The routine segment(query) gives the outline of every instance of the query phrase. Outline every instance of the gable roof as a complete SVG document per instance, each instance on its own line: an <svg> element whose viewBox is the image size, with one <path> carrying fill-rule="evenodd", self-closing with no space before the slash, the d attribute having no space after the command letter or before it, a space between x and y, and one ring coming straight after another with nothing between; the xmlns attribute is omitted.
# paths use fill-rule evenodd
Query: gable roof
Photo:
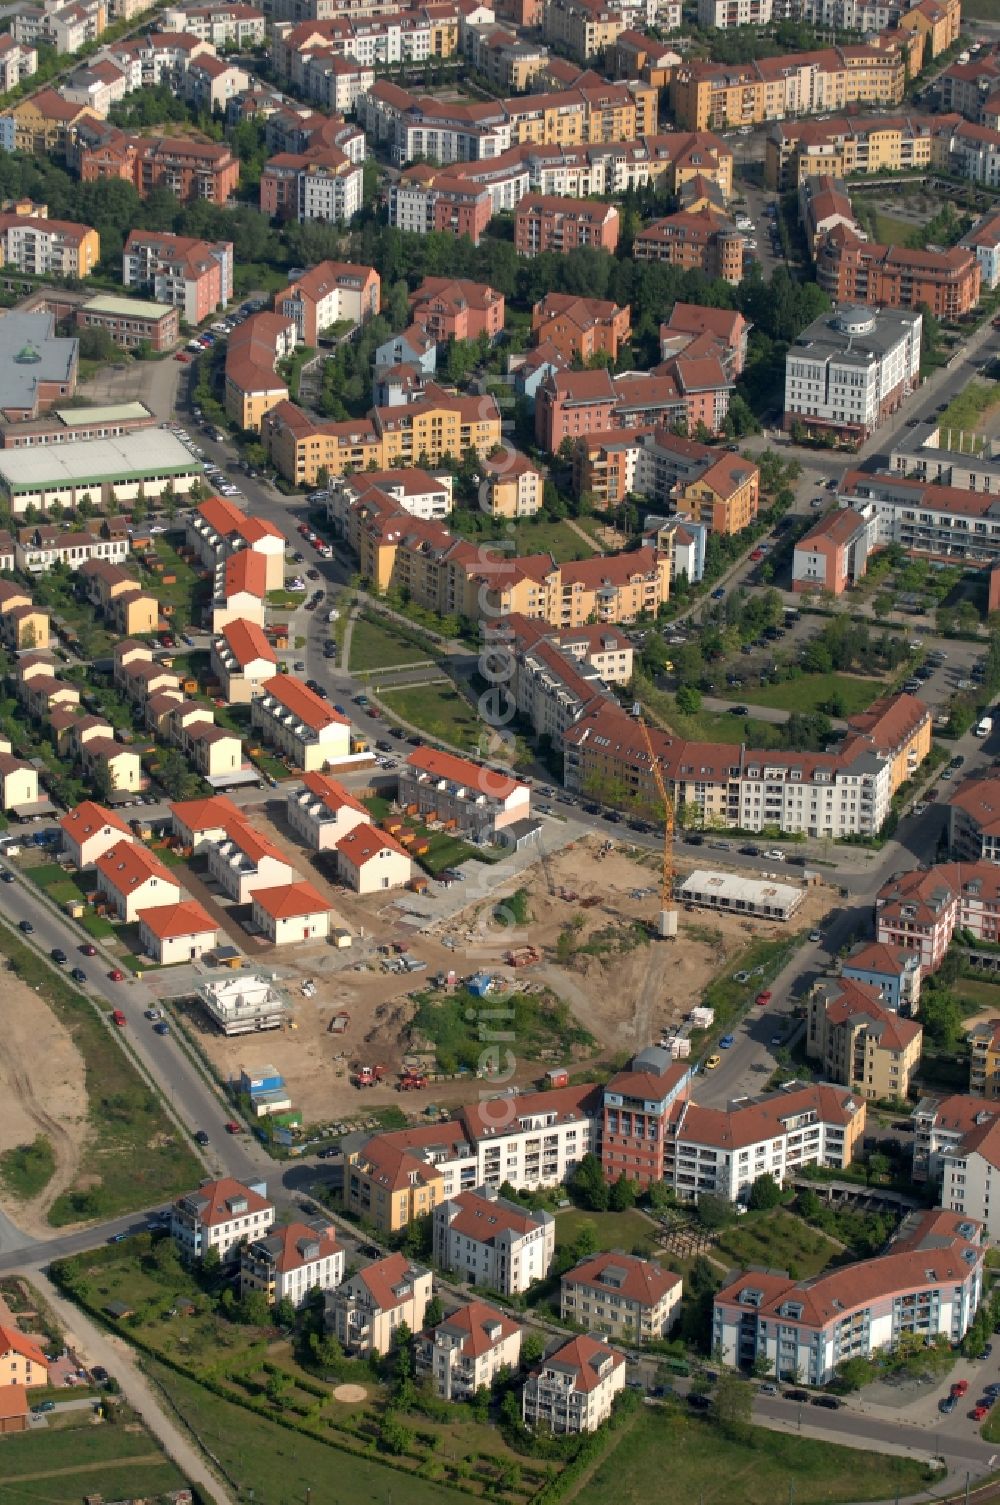
<svg viewBox="0 0 1000 1505"><path fill-rule="evenodd" d="M115 813L92 801L83 801L67 813L60 819L59 824L63 831L75 841L82 844L86 839L106 827L116 830L131 839L132 834L127 824Z"/></svg>
<svg viewBox="0 0 1000 1505"><path fill-rule="evenodd" d="M139 842L127 842L122 840L99 857L96 864L97 871L117 892L128 895L150 879L156 879L180 891L180 885L166 866L147 848Z"/></svg>
<svg viewBox="0 0 1000 1505"><path fill-rule="evenodd" d="M681 1286L682 1277L652 1261L616 1252L606 1252L581 1261L562 1276L563 1285L585 1285L623 1296L644 1306L654 1307L670 1292Z"/></svg>
<svg viewBox="0 0 1000 1505"><path fill-rule="evenodd" d="M254 905L259 905L264 912L276 920L293 918L312 914L333 912L333 907L310 882L302 881L255 890L252 896Z"/></svg>
<svg viewBox="0 0 1000 1505"><path fill-rule="evenodd" d="M415 1281L428 1273L421 1267L413 1264L404 1254L397 1252L361 1269L356 1277L366 1286L377 1308L381 1311L394 1309L410 1298L412 1287Z"/></svg>
<svg viewBox="0 0 1000 1505"><path fill-rule="evenodd" d="M158 907L138 911L137 919L159 940L165 940L204 934L208 932L218 934L218 927L200 904L192 899L175 905Z"/></svg>
<svg viewBox="0 0 1000 1505"><path fill-rule="evenodd" d="M12 1325L0 1324L0 1356L12 1351L47 1369L47 1361L41 1348L33 1338Z"/></svg>
<svg viewBox="0 0 1000 1505"><path fill-rule="evenodd" d="M574 1391L586 1393L598 1387L607 1376L599 1372L610 1359L609 1374L625 1364L625 1355L588 1336L579 1336L566 1343L542 1362L542 1370L553 1368L572 1375Z"/></svg>
<svg viewBox="0 0 1000 1505"><path fill-rule="evenodd" d="M416 748L407 759L407 765L418 772L423 772L434 778L443 780L479 791L493 799L506 799L518 789L528 787L514 779L456 755L428 747Z"/></svg>
<svg viewBox="0 0 1000 1505"><path fill-rule="evenodd" d="M404 856L409 860L409 855L397 840L381 828L367 822L358 824L337 841L336 847L355 868L359 868L371 860L376 859L382 851L388 851Z"/></svg>

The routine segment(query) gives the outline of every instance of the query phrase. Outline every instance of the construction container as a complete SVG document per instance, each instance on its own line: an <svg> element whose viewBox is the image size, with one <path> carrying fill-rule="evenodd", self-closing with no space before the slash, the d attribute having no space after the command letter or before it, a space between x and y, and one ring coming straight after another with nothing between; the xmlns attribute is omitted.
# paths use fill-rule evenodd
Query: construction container
<svg viewBox="0 0 1000 1505"><path fill-rule="evenodd" d="M349 948L352 944L352 937L350 932L344 929L338 928L333 931L330 938L331 944L340 949Z"/></svg>
<svg viewBox="0 0 1000 1505"><path fill-rule="evenodd" d="M569 1086L569 1072L567 1068L563 1067L549 1069L545 1074L544 1079L545 1085L549 1088L561 1088Z"/></svg>
<svg viewBox="0 0 1000 1505"><path fill-rule="evenodd" d="M714 1009L704 1005L697 1005L690 1012L689 1021L692 1027L698 1029L704 1029L711 1028L714 1022Z"/></svg>
<svg viewBox="0 0 1000 1505"><path fill-rule="evenodd" d="M289 1111L292 1107L292 1102L286 1088L269 1092L251 1095L251 1112L254 1117L261 1118Z"/></svg>
<svg viewBox="0 0 1000 1505"><path fill-rule="evenodd" d="M253 1072L241 1068L240 1079L240 1090L245 1093L253 1094L259 1091L268 1091L283 1087L284 1080L280 1072L272 1065L266 1065Z"/></svg>
<svg viewBox="0 0 1000 1505"><path fill-rule="evenodd" d="M467 983L468 990L474 997L485 997L491 990L493 983L492 975L485 973L479 973L472 976Z"/></svg>

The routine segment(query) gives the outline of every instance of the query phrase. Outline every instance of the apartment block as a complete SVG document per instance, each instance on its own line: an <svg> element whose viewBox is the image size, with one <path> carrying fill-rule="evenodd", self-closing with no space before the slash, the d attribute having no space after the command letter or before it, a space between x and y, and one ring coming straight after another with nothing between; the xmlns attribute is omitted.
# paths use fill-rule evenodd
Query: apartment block
<svg viewBox="0 0 1000 1505"><path fill-rule="evenodd" d="M920 310L925 303L936 318L954 321L973 310L979 302L982 274L977 256L967 247L955 246L945 250L916 249L903 246L889 246L861 240L845 226L838 226L825 236L816 251L816 278L820 286L839 304L867 305L871 308Z"/></svg>
<svg viewBox="0 0 1000 1505"><path fill-rule="evenodd" d="M672 1059L670 1052L657 1047L651 1047L637 1054L628 1069L613 1076L605 1088L601 1160L605 1179L610 1183L622 1177L644 1187L664 1179L668 1122L673 1104L686 1097L691 1081L691 1066Z"/></svg>
<svg viewBox="0 0 1000 1505"><path fill-rule="evenodd" d="M964 780L948 797L948 834L950 855L955 861L1000 863L1000 778L995 770L986 770L981 774L974 774Z"/></svg>
<svg viewBox="0 0 1000 1505"><path fill-rule="evenodd" d="M569 360L577 359L586 362L597 353L606 353L613 362L617 360L619 351L631 336L631 311L627 305L622 307L611 301L578 297L565 294L549 293L535 304L532 311L532 334L536 345L549 341Z"/></svg>
<svg viewBox="0 0 1000 1505"><path fill-rule="evenodd" d="M233 296L233 242L209 242L165 232L132 229L129 233L123 253L122 278L125 287L147 292L158 302L170 304L180 309L187 324L197 325L217 311L227 307Z"/></svg>
<svg viewBox="0 0 1000 1505"><path fill-rule="evenodd" d="M258 1237L240 1247L240 1295L257 1290L266 1296L269 1307L287 1299L298 1309L316 1292L334 1290L343 1280L345 1265L345 1251L337 1240L336 1229L323 1218L306 1223L296 1221L273 1228L262 1237Z"/></svg>
<svg viewBox="0 0 1000 1505"><path fill-rule="evenodd" d="M721 279L738 286L743 277L746 237L737 229L729 216L709 205L690 211L683 210L653 221L636 234L633 245L634 260L663 263L686 270L700 270L708 277Z"/></svg>
<svg viewBox="0 0 1000 1505"><path fill-rule="evenodd" d="M884 298L868 284L862 295L881 308L849 301L835 313L821 316L799 334L785 356L785 387L783 427L813 434L829 433L847 442L861 443L894 413L919 383L923 319L916 302L904 304ZM841 232L836 230L822 242L818 255L821 260ZM968 264L975 269L976 297L978 293L978 265L967 251ZM910 284L900 284L900 296L911 297Z"/></svg>
<svg viewBox="0 0 1000 1505"><path fill-rule="evenodd" d="M810 998L806 1050L808 1055L819 1062L825 1079L848 1086L870 1100L905 1100L921 1056L922 1026L910 1019L900 1018L897 1012L883 1005L875 988L843 978L823 979L815 985Z"/></svg>
<svg viewBox="0 0 1000 1505"><path fill-rule="evenodd" d="M430 1271L413 1264L402 1253L395 1253L364 1267L326 1296L326 1325L348 1353L361 1357L378 1356L390 1352L396 1330L403 1324L413 1333L422 1331L427 1306L432 1297L432 1277Z"/></svg>
<svg viewBox="0 0 1000 1505"><path fill-rule="evenodd" d="M770 126L765 145L765 182L770 189L781 190L798 187L808 178L823 175L839 180L887 171L927 171L940 155L939 138L961 124L959 115L923 115L907 112L892 116L886 115L776 121Z"/></svg>
<svg viewBox="0 0 1000 1505"><path fill-rule="evenodd" d="M198 1189L181 1197L174 1203L171 1214L171 1234L182 1256L190 1260L201 1260L210 1249L215 1249L224 1262L237 1253L241 1245L264 1235L275 1223L275 1205L268 1199L264 1183L243 1184L233 1178L204 1181Z"/></svg>
<svg viewBox="0 0 1000 1505"><path fill-rule="evenodd" d="M227 342L225 360L225 405L227 416L246 432L259 432L268 413L280 405L288 403L288 387L275 370L279 361L292 354L298 341L296 325L289 316L271 312L261 312L252 315L232 332Z"/></svg>
<svg viewBox="0 0 1000 1505"><path fill-rule="evenodd" d="M870 550L870 526L863 516L847 507L827 512L794 546L792 577L792 590L803 592L820 592L839 596L863 579Z"/></svg>
<svg viewBox="0 0 1000 1505"><path fill-rule="evenodd" d="M37 72L38 57L35 47L18 42L12 33L8 33L0 37L0 93L7 93L13 90L23 81Z"/></svg>
<svg viewBox="0 0 1000 1505"><path fill-rule="evenodd" d="M555 742L593 700L609 697L608 685L628 683L632 673L633 651L631 640L618 628L593 624L573 629L553 628L541 620L513 613L491 628L491 639L497 651L505 654L514 676L508 686L520 714L528 721L537 735L548 735Z"/></svg>
<svg viewBox="0 0 1000 1505"><path fill-rule="evenodd" d="M337 147L316 147L303 154L281 153L270 158L262 169L259 189L261 212L273 218L299 222L348 223L361 208L363 200L363 169Z"/></svg>
<svg viewBox="0 0 1000 1505"><path fill-rule="evenodd" d="M110 126L96 143L82 146L79 151L79 169L82 182L93 182L108 178L132 182L142 199L155 189L166 189L184 203L203 201L219 205L226 205L238 187L239 165L227 145L188 138L134 136Z"/></svg>
<svg viewBox="0 0 1000 1505"><path fill-rule="evenodd" d="M576 1337L560 1346L529 1375L522 1390L522 1415L524 1424L557 1435L573 1435L596 1430L610 1416L615 1396L626 1387L625 1355L589 1337Z"/></svg>
<svg viewBox="0 0 1000 1505"><path fill-rule="evenodd" d="M235 0L230 4L172 6L162 11L158 19L160 26L166 31L184 32L221 49L231 48L239 50L252 48L264 42L266 34L266 18L264 12L250 5Z"/></svg>
<svg viewBox="0 0 1000 1505"><path fill-rule="evenodd" d="M838 1364L850 1358L869 1358L881 1351L892 1351L905 1339L959 1343L971 1324L981 1300L984 1253L980 1223L955 1213L934 1211L910 1214L886 1253L801 1282L773 1272L750 1271L725 1287L714 1297L713 1344L728 1365L746 1370L765 1360L775 1377L824 1386L834 1378Z"/></svg>
<svg viewBox="0 0 1000 1505"><path fill-rule="evenodd" d="M275 313L294 325L298 342L315 347L319 334L344 321L359 325L380 311L380 278L373 268L353 264L323 261L275 296Z"/></svg>
<svg viewBox="0 0 1000 1505"><path fill-rule="evenodd" d="M565 253L584 246L614 254L619 235L619 215L614 206L601 203L588 203L573 199L528 193L518 204L515 219L515 248L520 255L533 256L547 252Z"/></svg>
<svg viewBox="0 0 1000 1505"><path fill-rule="evenodd" d="M679 1316L682 1291L682 1277L654 1262L614 1250L581 1260L561 1277L560 1315L564 1321L580 1324L590 1333L632 1344L666 1339Z"/></svg>
<svg viewBox="0 0 1000 1505"><path fill-rule="evenodd" d="M996 944L1000 935L1000 869L992 861L961 863L945 863L898 876L884 884L876 896L875 911L876 938L881 942L914 952L925 972L937 971L956 931L968 932L974 939Z"/></svg>
<svg viewBox="0 0 1000 1505"><path fill-rule="evenodd" d="M28 275L85 278L91 275L100 259L100 245L98 233L93 227L73 222L4 213L0 215L0 267L11 268Z"/></svg>
<svg viewBox="0 0 1000 1505"><path fill-rule="evenodd" d="M490 1187L465 1192L436 1206L432 1217L434 1264L472 1285L495 1290L508 1297L518 1295L547 1275L555 1253L555 1224L552 1215L544 1211L531 1212L500 1197Z"/></svg>
<svg viewBox="0 0 1000 1505"><path fill-rule="evenodd" d="M483 1302L475 1301L454 1311L431 1331L418 1334L415 1346L416 1377L429 1379L434 1392L440 1399L457 1402L473 1400L480 1388L489 1389L505 1374L517 1371L520 1359L522 1329L516 1322Z"/></svg>

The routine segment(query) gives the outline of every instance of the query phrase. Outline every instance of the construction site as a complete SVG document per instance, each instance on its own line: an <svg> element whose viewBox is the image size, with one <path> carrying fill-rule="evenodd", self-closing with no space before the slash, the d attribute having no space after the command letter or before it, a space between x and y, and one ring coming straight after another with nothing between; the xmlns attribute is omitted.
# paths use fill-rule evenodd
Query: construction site
<svg viewBox="0 0 1000 1505"><path fill-rule="evenodd" d="M199 1011L188 1021L221 1078L230 1079L267 1061L275 1063L306 1125L346 1125L392 1103L410 1114L449 1109L477 1094L476 1067L471 1045L479 1012L485 1019L516 1004L510 1049L515 1065L507 1086L529 1087L558 1067L579 1078L590 1070L596 1076L671 1030L699 1003L705 988L755 941L789 933L783 922L674 906L676 937L660 938L665 906L660 853L587 837L541 860L501 887L490 888L456 913L418 929L392 921L388 908L375 932L291 964L281 957L281 985L289 1004L282 1026L262 1036L225 1037ZM836 891L821 883L803 887L794 918L794 930L816 927L837 901Z"/></svg>

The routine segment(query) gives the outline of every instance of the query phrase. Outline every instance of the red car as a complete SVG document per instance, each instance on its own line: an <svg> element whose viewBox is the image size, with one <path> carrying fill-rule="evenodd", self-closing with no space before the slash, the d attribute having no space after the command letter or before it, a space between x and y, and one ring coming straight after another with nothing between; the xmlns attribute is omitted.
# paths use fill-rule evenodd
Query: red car
<svg viewBox="0 0 1000 1505"><path fill-rule="evenodd" d="M953 1383L950 1390L951 1395L957 1397L961 1397L965 1395L969 1388L969 1383L967 1379L962 1379Z"/></svg>
<svg viewBox="0 0 1000 1505"><path fill-rule="evenodd" d="M109 976L110 980L117 983L124 981L124 972L120 969L116 968L110 971Z"/></svg>
<svg viewBox="0 0 1000 1505"><path fill-rule="evenodd" d="M126 1027L126 1017L122 1011L115 1009L112 1016L114 1022L117 1027L122 1028Z"/></svg>
<svg viewBox="0 0 1000 1505"><path fill-rule="evenodd" d="M184 352L177 352L174 357L175 361L182 363L190 363L193 357L189 354Z"/></svg>
<svg viewBox="0 0 1000 1505"><path fill-rule="evenodd" d="M82 954L91 957L97 954L95 944L87 942L80 947Z"/></svg>
<svg viewBox="0 0 1000 1505"><path fill-rule="evenodd" d="M970 1413L971 1419L977 1422L984 1420L989 1414L987 1407L979 1403Z"/></svg>
<svg viewBox="0 0 1000 1505"><path fill-rule="evenodd" d="M757 548L750 553L749 557L751 561L759 561L764 557L762 549Z"/></svg>
<svg viewBox="0 0 1000 1505"><path fill-rule="evenodd" d="M238 1123L234 1121L227 1121L224 1126L227 1133L234 1135L242 1133L242 1126Z"/></svg>
<svg viewBox="0 0 1000 1505"><path fill-rule="evenodd" d="M307 524L303 523L300 523L297 528L298 533L304 537L308 536L311 530Z"/></svg>
<svg viewBox="0 0 1000 1505"><path fill-rule="evenodd" d="M758 994L755 1000L756 1004L762 1007L766 1006L771 1001L772 995L771 991L765 990Z"/></svg>

